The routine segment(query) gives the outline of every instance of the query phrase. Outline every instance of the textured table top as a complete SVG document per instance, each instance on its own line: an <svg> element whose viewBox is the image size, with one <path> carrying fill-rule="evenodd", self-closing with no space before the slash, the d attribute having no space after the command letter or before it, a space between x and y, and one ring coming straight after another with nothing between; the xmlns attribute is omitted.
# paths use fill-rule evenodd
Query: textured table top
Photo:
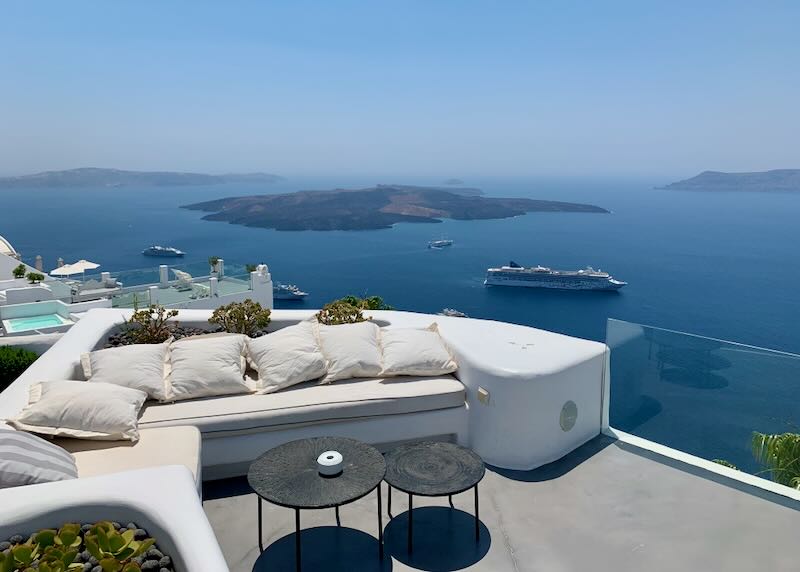
<svg viewBox="0 0 800 572"><path fill-rule="evenodd" d="M401 491L422 496L441 496L459 493L475 486L485 475L485 467L481 458L471 450L452 443L436 442L419 442L399 446L388 452L385 456L387 466L385 480L393 487Z"/></svg>
<svg viewBox="0 0 800 572"><path fill-rule="evenodd" d="M292 441L269 450L252 463L248 472L248 481L252 489L262 498L274 504L291 508L307 509L330 508L354 501L364 496L376 488L384 478L386 467L383 456L374 447L353 439L334 437L321 437ZM343 471L339 476L325 477L318 473L317 459L321 453L330 450L338 451L343 457Z"/></svg>

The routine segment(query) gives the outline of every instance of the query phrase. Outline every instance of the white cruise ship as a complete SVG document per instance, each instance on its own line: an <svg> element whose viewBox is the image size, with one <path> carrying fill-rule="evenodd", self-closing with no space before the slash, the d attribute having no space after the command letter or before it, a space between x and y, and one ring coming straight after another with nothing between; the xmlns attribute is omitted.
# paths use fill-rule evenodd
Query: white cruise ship
<svg viewBox="0 0 800 572"><path fill-rule="evenodd" d="M484 284L488 286L506 286L529 287L571 290L618 290L628 283L616 280L608 273L588 267L582 270L572 271L553 270L544 266L524 267L512 261L506 266L488 269Z"/></svg>

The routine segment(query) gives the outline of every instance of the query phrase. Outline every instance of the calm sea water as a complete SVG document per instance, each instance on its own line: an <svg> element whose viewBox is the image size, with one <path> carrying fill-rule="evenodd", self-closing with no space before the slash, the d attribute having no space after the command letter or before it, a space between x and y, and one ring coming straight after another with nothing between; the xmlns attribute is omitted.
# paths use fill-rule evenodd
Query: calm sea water
<svg viewBox="0 0 800 572"><path fill-rule="evenodd" d="M178 208L182 204L233 195L369 185L379 182L437 184L429 180L380 181L351 179L292 180L263 187L234 186L149 188L0 190L1 231L31 264L36 254L44 256L46 270L53 268L59 255L68 261L84 258L101 263L103 270L115 271L154 266L160 261L140 255L142 248L155 243L175 246L189 252L185 262L202 262L212 254L241 263L267 262L276 280L295 283L312 294L300 307L315 307L344 294L378 294L399 309L435 312L451 306L472 316L521 323L591 339L604 340L606 317L615 318L800 353L800 261L798 255L800 196L788 194L710 194L652 190L659 181L467 180L491 196L527 196L546 199L589 202L608 208L613 214L536 213L511 219L484 221L446 221L441 224L401 224L385 231L281 232L200 220L203 214ZM568 292L483 287L485 268L513 260L526 265L540 264L562 269L575 269L591 265L630 283L619 293ZM441 235L455 239L455 247L439 251L427 250L426 242Z"/></svg>

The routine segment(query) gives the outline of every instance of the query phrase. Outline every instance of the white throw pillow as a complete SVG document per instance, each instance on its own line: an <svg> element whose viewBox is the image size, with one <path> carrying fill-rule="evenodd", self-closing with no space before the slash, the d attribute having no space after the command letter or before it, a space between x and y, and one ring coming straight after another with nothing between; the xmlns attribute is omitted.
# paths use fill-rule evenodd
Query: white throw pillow
<svg viewBox="0 0 800 572"><path fill-rule="evenodd" d="M173 342L170 346L170 360L169 389L173 399L177 400L252 392L252 388L243 379L246 368L246 336L238 334L221 336L203 337L196 339L186 338Z"/></svg>
<svg viewBox="0 0 800 572"><path fill-rule="evenodd" d="M336 380L363 377L377 377L382 369L378 326L369 321L354 324L330 325L318 325L319 338L322 351L327 362L327 373L321 382L325 384Z"/></svg>
<svg viewBox="0 0 800 572"><path fill-rule="evenodd" d="M382 376L432 376L448 374L457 370L457 364L438 332L437 324L433 323L427 329L393 328L381 328L381 342L383 354L383 367Z"/></svg>
<svg viewBox="0 0 800 572"><path fill-rule="evenodd" d="M259 373L257 393L262 394L271 393L296 384L319 378L326 373L326 361L319 346L314 325L307 321L288 327L258 338L247 339L248 357L251 367Z"/></svg>
<svg viewBox="0 0 800 572"><path fill-rule="evenodd" d="M150 398L165 402L170 400L167 378L169 368L168 343L159 344L137 344L99 350L82 354L81 363L86 379L91 382L109 383L140 390L146 392Z"/></svg>
<svg viewBox="0 0 800 572"><path fill-rule="evenodd" d="M28 406L15 418L7 421L15 428L39 434L101 440L138 440L138 414L148 395L143 391L107 383L88 383L80 381L48 381L35 384L30 387Z"/></svg>

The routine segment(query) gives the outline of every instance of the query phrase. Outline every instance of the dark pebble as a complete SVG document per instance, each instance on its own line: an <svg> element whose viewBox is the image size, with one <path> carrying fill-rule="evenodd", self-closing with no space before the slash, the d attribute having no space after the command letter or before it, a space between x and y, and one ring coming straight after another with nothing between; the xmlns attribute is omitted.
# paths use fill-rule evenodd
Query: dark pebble
<svg viewBox="0 0 800 572"><path fill-rule="evenodd" d="M0 552L4 551L10 548L11 547L11 543L7 541L2 541L4 542L0 542Z"/></svg>
<svg viewBox="0 0 800 572"><path fill-rule="evenodd" d="M142 572L153 571L157 571L161 568L157 560L148 560L142 564L140 568Z"/></svg>
<svg viewBox="0 0 800 572"><path fill-rule="evenodd" d="M91 563L92 555L87 551L89 550L85 550L81 552L81 555L82 561ZM97 563L93 564L96 565L96 564Z"/></svg>
<svg viewBox="0 0 800 572"><path fill-rule="evenodd" d="M165 568L170 567L172 563L171 560L170 556L166 555L165 556L161 558L159 562L160 566Z"/></svg>
<svg viewBox="0 0 800 572"><path fill-rule="evenodd" d="M141 565L145 560L145 556L143 555L142 555L132 558L132 561L139 565Z"/></svg>
<svg viewBox="0 0 800 572"><path fill-rule="evenodd" d="M134 531L138 528L135 523L130 522L126 524L126 528L130 530L134 530Z"/></svg>
<svg viewBox="0 0 800 572"><path fill-rule="evenodd" d="M93 566L91 563L87 562L83 564L83 568L82 572L92 572Z"/></svg>
<svg viewBox="0 0 800 572"><path fill-rule="evenodd" d="M146 530L139 528L135 529L134 538L136 540L142 540L146 538L147 538L148 534L147 534Z"/></svg>
<svg viewBox="0 0 800 572"><path fill-rule="evenodd" d="M146 560L159 560L164 557L164 554L159 550L155 548L150 548L146 553Z"/></svg>
<svg viewBox="0 0 800 572"><path fill-rule="evenodd" d="M25 539L22 535L17 534L15 535L14 535L9 538L9 542L12 544L18 544L23 543Z"/></svg>
<svg viewBox="0 0 800 572"><path fill-rule="evenodd" d="M94 566L91 571L92 572L103 572L102 567L98 566Z"/></svg>
<svg viewBox="0 0 800 572"><path fill-rule="evenodd" d="M81 525L80 530L85 533L86 532L90 530L93 525L94 524L88 523L84 523L82 524Z"/></svg>
<svg viewBox="0 0 800 572"><path fill-rule="evenodd" d="M118 530L121 528L121 524L117 522L113 522L111 523L114 528L114 529Z"/></svg>
<svg viewBox="0 0 800 572"><path fill-rule="evenodd" d="M98 566L99 565L99 561L95 557L90 555L89 562L90 563L94 566Z"/></svg>

